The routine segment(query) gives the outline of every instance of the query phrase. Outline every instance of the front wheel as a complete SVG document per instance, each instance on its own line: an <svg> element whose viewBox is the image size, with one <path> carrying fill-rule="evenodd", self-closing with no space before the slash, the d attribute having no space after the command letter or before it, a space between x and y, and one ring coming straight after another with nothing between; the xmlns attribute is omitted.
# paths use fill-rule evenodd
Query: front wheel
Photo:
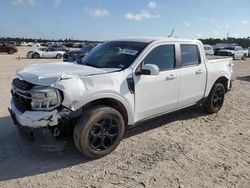
<svg viewBox="0 0 250 188"><path fill-rule="evenodd" d="M16 52L12 49L9 49L8 54L14 54Z"/></svg>
<svg viewBox="0 0 250 188"><path fill-rule="evenodd" d="M246 60L246 54L244 54L244 57L243 55L242 60Z"/></svg>
<svg viewBox="0 0 250 188"><path fill-rule="evenodd" d="M74 131L74 142L77 149L85 156L89 158L93 158L94 159L102 157L112 152L119 144L123 138L125 131L125 124L122 115L116 110L110 107L104 106L98 106L91 109L84 113L77 122Z"/></svg>
<svg viewBox="0 0 250 188"><path fill-rule="evenodd" d="M57 54L56 57L58 59L62 58L62 54Z"/></svg>
<svg viewBox="0 0 250 188"><path fill-rule="evenodd" d="M34 53L33 56L33 58L37 59L41 57L40 56L38 53Z"/></svg>
<svg viewBox="0 0 250 188"><path fill-rule="evenodd" d="M220 83L215 83L212 89L204 106L204 107L207 112L211 114L213 113L217 113L221 108L224 102L225 90L224 85Z"/></svg>

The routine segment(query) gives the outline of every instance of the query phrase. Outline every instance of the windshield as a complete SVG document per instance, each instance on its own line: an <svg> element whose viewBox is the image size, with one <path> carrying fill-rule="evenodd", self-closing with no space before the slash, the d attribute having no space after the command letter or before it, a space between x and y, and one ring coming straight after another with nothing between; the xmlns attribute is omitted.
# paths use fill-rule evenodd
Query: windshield
<svg viewBox="0 0 250 188"><path fill-rule="evenodd" d="M148 44L149 43L137 42L115 41L110 41L112 42L107 42L95 48L88 54L82 59L82 63L80 64L91 66L98 68L117 68L124 69L129 67Z"/></svg>
<svg viewBox="0 0 250 188"><path fill-rule="evenodd" d="M235 47L226 47L223 49L228 50L235 50Z"/></svg>

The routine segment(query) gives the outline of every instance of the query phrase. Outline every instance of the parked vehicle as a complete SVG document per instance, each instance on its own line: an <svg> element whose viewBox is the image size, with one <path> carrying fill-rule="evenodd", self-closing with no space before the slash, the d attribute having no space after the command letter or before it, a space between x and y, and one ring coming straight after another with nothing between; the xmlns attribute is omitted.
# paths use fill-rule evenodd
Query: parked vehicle
<svg viewBox="0 0 250 188"><path fill-rule="evenodd" d="M27 46L30 45L26 42L22 42L21 41L20 46Z"/></svg>
<svg viewBox="0 0 250 188"><path fill-rule="evenodd" d="M250 58L250 47L248 47L248 55Z"/></svg>
<svg viewBox="0 0 250 188"><path fill-rule="evenodd" d="M86 46L80 50L78 50L70 51L64 54L63 57L63 61L65 62L69 62L78 61L83 58L86 54L94 48L97 44L90 44Z"/></svg>
<svg viewBox="0 0 250 188"><path fill-rule="evenodd" d="M73 63L62 63L34 64L16 72L19 78L14 79L12 85L12 97L10 113L15 123L22 132L26 132L30 136L35 137L46 133L52 136L58 137L71 133L67 130L74 129L73 136L76 148L84 155L90 158L98 158L108 154L114 150L123 138L125 132L130 126L147 119L194 105L202 105L208 113L217 113L222 107L226 92L231 88L232 58L207 60L202 43L197 40L188 40L172 38L134 38L132 39L122 39L106 42L92 50L83 60L81 64Z"/></svg>
<svg viewBox="0 0 250 188"><path fill-rule="evenodd" d="M53 44L55 45L51 45L47 47L54 48L57 50L62 51L66 51L64 52L69 51L69 48L59 44Z"/></svg>
<svg viewBox="0 0 250 188"><path fill-rule="evenodd" d="M7 52L9 54L13 54L17 52L18 51L17 47L10 45L3 43L5 42L0 42L0 52Z"/></svg>
<svg viewBox="0 0 250 188"><path fill-rule="evenodd" d="M83 44L84 43L73 43L73 46L71 47L77 48L81 48Z"/></svg>
<svg viewBox="0 0 250 188"><path fill-rule="evenodd" d="M219 55L219 51L223 49L225 47L216 47L218 48L214 48L214 55Z"/></svg>
<svg viewBox="0 0 250 188"><path fill-rule="evenodd" d="M27 46L31 47L35 44L33 42L29 42L28 41Z"/></svg>
<svg viewBox="0 0 250 188"><path fill-rule="evenodd" d="M6 44L13 46L18 46L17 42L13 41L8 41Z"/></svg>
<svg viewBox="0 0 250 188"><path fill-rule="evenodd" d="M230 47L226 47L219 51L218 54L218 55L223 56L230 56L234 58L232 59L242 59L242 60L246 59L246 53L243 49L242 47L238 46L228 46Z"/></svg>
<svg viewBox="0 0 250 188"><path fill-rule="evenodd" d="M51 47L47 47L49 48L41 48L36 50L30 51L27 53L27 58L58 58L58 59L62 58L64 53L66 52L59 49Z"/></svg>
<svg viewBox="0 0 250 188"><path fill-rule="evenodd" d="M204 45L205 54L208 55L214 55L214 51L212 46L210 45Z"/></svg>
<svg viewBox="0 0 250 188"><path fill-rule="evenodd" d="M51 46L57 44L54 42L47 42L43 45L47 46Z"/></svg>

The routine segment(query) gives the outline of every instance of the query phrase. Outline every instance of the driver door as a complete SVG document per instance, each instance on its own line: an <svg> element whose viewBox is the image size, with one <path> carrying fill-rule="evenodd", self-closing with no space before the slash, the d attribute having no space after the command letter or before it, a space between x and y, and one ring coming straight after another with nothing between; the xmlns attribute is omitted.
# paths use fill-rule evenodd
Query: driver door
<svg viewBox="0 0 250 188"><path fill-rule="evenodd" d="M159 75L134 75L135 85L135 120L137 121L164 113L174 110L177 106L179 91L179 70L175 69L176 63L175 44L167 44L165 45L160 45L153 48L147 55L144 59L143 64L156 64L159 68Z"/></svg>

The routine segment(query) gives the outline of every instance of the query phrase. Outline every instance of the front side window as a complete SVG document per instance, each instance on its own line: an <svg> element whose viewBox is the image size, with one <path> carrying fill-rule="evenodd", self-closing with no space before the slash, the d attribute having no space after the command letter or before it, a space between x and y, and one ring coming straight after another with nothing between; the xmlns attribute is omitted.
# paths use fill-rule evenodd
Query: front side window
<svg viewBox="0 0 250 188"><path fill-rule="evenodd" d="M155 48L150 52L144 60L144 64L154 64L158 66L160 71L164 71L169 69L173 69L175 66L175 46L173 45L163 45Z"/></svg>
<svg viewBox="0 0 250 188"><path fill-rule="evenodd" d="M200 62L200 58L199 54L198 47L197 45L189 44L181 44L181 62L182 66L198 65Z"/></svg>

